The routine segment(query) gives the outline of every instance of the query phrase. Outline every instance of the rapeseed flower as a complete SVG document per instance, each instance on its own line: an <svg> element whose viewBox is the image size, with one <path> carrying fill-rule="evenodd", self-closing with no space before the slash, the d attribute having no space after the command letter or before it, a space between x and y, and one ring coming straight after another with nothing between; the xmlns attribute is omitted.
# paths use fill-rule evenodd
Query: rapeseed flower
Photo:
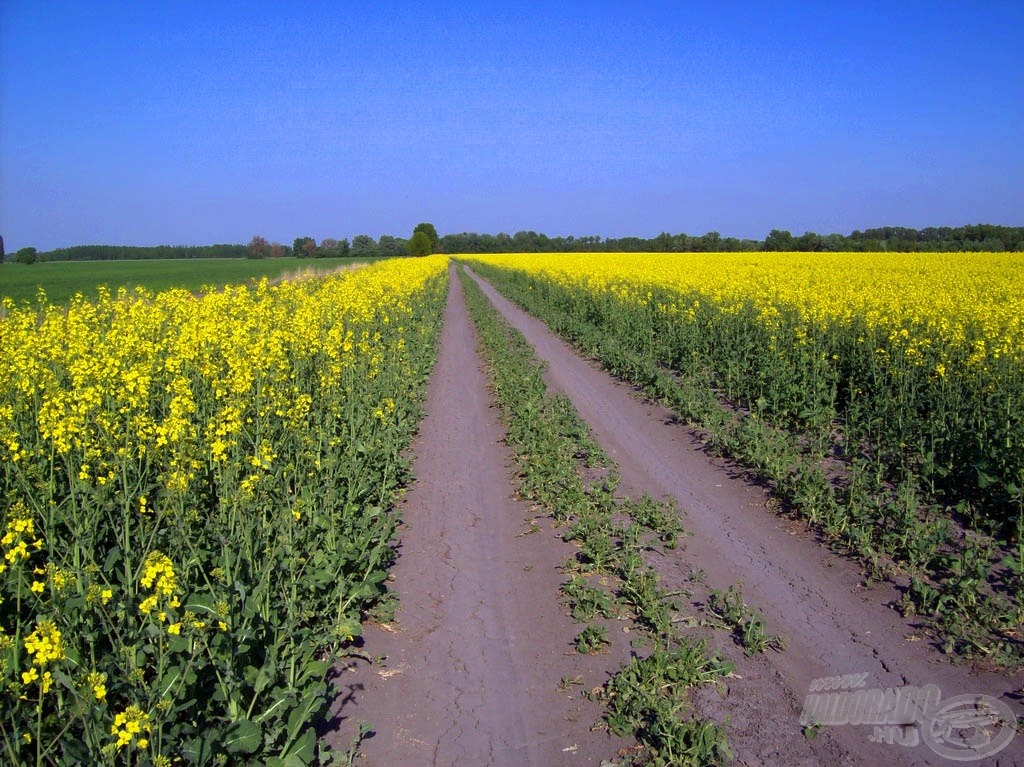
<svg viewBox="0 0 1024 767"><path fill-rule="evenodd" d="M144 749L148 746L148 736L152 731L149 714L136 705L130 705L123 711L115 715L114 722L111 726L110 731L111 735L115 736L115 743L117 750L131 744L134 739L137 748Z"/></svg>
<svg viewBox="0 0 1024 767"><path fill-rule="evenodd" d="M25 649L32 657L32 664L41 668L49 663L61 660L65 657L61 633L52 620L43 620L38 623L35 628L24 640Z"/></svg>

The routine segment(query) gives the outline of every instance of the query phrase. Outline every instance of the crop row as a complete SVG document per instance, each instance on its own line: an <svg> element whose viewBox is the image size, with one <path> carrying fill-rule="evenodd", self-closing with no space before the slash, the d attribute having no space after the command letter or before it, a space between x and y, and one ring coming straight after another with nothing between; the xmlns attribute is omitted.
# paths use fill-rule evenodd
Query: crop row
<svg viewBox="0 0 1024 767"><path fill-rule="evenodd" d="M407 469L402 453L419 418L419 402L434 356L446 281L445 259L439 257L379 264L331 278L225 289L198 297L186 291L102 293L98 300L9 310L0 328L0 755L10 764L309 764L326 757L311 725L329 700L326 673L331 653L358 636L362 617L380 601L396 522L391 505Z"/></svg>

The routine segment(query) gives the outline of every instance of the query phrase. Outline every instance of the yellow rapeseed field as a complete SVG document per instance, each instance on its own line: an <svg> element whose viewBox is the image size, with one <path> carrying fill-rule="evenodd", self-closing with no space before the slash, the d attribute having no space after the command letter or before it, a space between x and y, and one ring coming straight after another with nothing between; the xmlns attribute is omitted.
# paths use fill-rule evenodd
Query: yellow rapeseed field
<svg viewBox="0 0 1024 767"><path fill-rule="evenodd" d="M781 311L793 310L809 324L850 325L860 318L870 327L879 327L912 358L923 345L970 345L972 365L1007 355L1024 363L1024 255L1011 253L695 253L680 254L584 253L578 254L516 254L474 257L493 265L544 275L563 284L593 291L610 291L628 301L644 304L651 298L651 287L667 288L681 297L679 302L664 302L661 308L682 318L692 317L693 301L710 301L727 310L748 303L756 306L764 323L771 325Z"/></svg>
<svg viewBox="0 0 1024 767"><path fill-rule="evenodd" d="M327 699L322 650L359 634L360 612L380 594L394 521L386 510L398 484L400 456L418 416L416 394L429 371L443 304L446 258L392 260L327 278L231 287L199 296L183 291L102 293L98 299L20 309L8 302L0 326L0 702L0 763L164 764L221 760L262 765L272 756L311 764L320 748L310 724Z"/></svg>
<svg viewBox="0 0 1024 767"><path fill-rule="evenodd" d="M941 507L956 506L967 517L992 519L1006 531L1024 517L1024 255L1017 253L582 253L467 256L533 312L542 315L586 348L612 356L623 370L651 365L686 375L698 374L728 401L775 425L802 435L794 444L858 461L864 457L878 468L868 470L888 482Z"/></svg>

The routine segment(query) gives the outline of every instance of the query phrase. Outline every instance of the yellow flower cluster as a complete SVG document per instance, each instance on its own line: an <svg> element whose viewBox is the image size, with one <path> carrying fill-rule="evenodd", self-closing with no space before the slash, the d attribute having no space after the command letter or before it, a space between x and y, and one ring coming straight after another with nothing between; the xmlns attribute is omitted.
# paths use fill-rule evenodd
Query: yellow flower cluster
<svg viewBox="0 0 1024 767"><path fill-rule="evenodd" d="M99 601L102 605L107 605L113 596L113 589L109 587L102 587L96 584L92 584L88 586L86 594L86 604L92 604Z"/></svg>
<svg viewBox="0 0 1024 767"><path fill-rule="evenodd" d="M164 601L169 607L176 608L181 603L175 593L177 585L173 564L169 557L158 551L150 552L145 562L143 572L140 578L140 585L147 589L152 589L153 593L146 597L139 605L140 612L148 615ZM166 620L166 613L162 611L157 614L161 621Z"/></svg>
<svg viewBox="0 0 1024 767"><path fill-rule="evenodd" d="M60 632L52 621L44 620L37 624L36 629L25 638L24 642L26 651L33 656L33 664L41 667L50 662L63 659L64 655Z"/></svg>
<svg viewBox="0 0 1024 767"><path fill-rule="evenodd" d="M74 585L77 579L73 572L48 562L43 568L35 568L34 573L39 576L45 576L49 581L57 593L65 592L68 588ZM44 587L41 582L35 581L32 585L32 590L38 593L42 591Z"/></svg>
<svg viewBox="0 0 1024 767"><path fill-rule="evenodd" d="M146 560L140 582L145 588L152 588L156 593L167 596L172 595L176 585L176 577L171 559L158 551L150 553Z"/></svg>
<svg viewBox="0 0 1024 767"><path fill-rule="evenodd" d="M149 746L148 736L152 731L149 714L136 705L130 705L123 711L116 714L110 729L111 735L115 736L116 747L120 749L131 744L134 740L137 748L145 749Z"/></svg>
<svg viewBox="0 0 1024 767"><path fill-rule="evenodd" d="M0 545L5 549L3 561L0 561L0 574L4 571L8 564L13 564L27 559L30 555L29 547L37 551L42 545L42 540L35 537L35 526L32 517L14 517L8 521L5 534L0 540Z"/></svg>
<svg viewBox="0 0 1024 767"><path fill-rule="evenodd" d="M107 693L106 683L107 679L106 674L101 672L91 672L87 677L86 683L91 689L92 694L97 702L101 702L105 700Z"/></svg>

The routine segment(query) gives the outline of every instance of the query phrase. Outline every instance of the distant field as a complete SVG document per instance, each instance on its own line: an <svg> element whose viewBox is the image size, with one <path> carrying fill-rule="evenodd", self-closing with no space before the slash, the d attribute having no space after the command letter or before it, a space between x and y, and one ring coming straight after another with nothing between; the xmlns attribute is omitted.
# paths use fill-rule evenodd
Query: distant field
<svg viewBox="0 0 1024 767"><path fill-rule="evenodd" d="M242 283L266 276L271 278L302 269L330 270L338 266L379 259L354 259L350 258L310 259L281 258L256 260L244 259L190 259L56 262L27 265L7 263L0 266L0 297L10 297L16 302L34 301L38 288L42 287L51 303L66 303L78 292L93 296L99 286L106 284L112 291L121 286L129 287L142 286L155 291L178 287L195 290L232 283Z"/></svg>

